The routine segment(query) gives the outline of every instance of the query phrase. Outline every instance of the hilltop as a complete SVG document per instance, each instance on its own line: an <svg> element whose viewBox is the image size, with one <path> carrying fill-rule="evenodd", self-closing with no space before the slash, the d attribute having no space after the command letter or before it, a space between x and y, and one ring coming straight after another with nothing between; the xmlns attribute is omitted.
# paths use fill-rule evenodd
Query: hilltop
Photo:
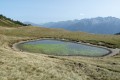
<svg viewBox="0 0 120 80"><path fill-rule="evenodd" d="M7 27L14 27L27 26L27 24L25 24L19 21L16 21L6 17L7 16L3 16L1 13L0 16L0 26Z"/></svg>

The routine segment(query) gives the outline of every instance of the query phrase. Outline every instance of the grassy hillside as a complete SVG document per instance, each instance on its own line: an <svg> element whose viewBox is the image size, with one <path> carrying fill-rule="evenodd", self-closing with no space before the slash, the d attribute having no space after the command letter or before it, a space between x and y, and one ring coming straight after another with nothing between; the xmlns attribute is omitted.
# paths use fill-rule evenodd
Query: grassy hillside
<svg viewBox="0 0 120 80"><path fill-rule="evenodd" d="M119 80L120 78L120 54L110 57L105 57L93 58L83 57L77 56L79 57L74 57L50 56L42 54L34 54L26 52L22 52L11 48L13 43L25 40L28 40L42 38L63 38L75 41L78 41L89 42L93 44L104 45L115 48L117 47L120 48L120 36L118 35L97 35L79 32L71 32L63 30L55 29L42 28L32 27L24 27L12 28L0 27L0 73L0 80ZM102 42L102 44L99 44L99 42Z"/></svg>
<svg viewBox="0 0 120 80"><path fill-rule="evenodd" d="M91 34L80 32L73 32L67 31L60 29L50 29L46 28L30 27L19 27L21 28L9 29L2 29L1 27L0 32L0 34L3 34L9 36L13 36L26 37L30 37L39 38L43 37L50 38L61 38L61 39L63 38L68 39L73 41L77 41L88 42L94 44L103 45L104 47L104 45L108 47L117 48L117 47L120 48L120 36L118 35L99 35ZM100 41L102 44L99 44Z"/></svg>
<svg viewBox="0 0 120 80"><path fill-rule="evenodd" d="M22 22L19 21L15 21L2 15L0 15L0 26L11 27L16 27L23 26L27 26L27 25L22 23Z"/></svg>

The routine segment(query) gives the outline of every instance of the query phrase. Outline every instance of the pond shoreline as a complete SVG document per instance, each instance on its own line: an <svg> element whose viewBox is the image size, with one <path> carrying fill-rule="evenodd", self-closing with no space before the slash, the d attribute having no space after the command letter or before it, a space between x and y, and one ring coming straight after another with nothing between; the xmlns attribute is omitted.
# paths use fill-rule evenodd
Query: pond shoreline
<svg viewBox="0 0 120 80"><path fill-rule="evenodd" d="M61 39L57 38L59 39L55 38L57 39L53 38L39 38L41 39L28 40L17 42L12 45L12 49L23 52L27 52L28 51L23 51L17 47L19 46L17 45L25 43L30 42L41 40L55 40L67 42L72 42L73 43L85 45L89 46L94 47L105 49L109 51L107 54L100 56L92 56L94 57L108 57L116 55L120 52L120 49L116 48L117 49L108 48L104 46L92 45L94 44L80 42L79 40L79 42L74 40L74 41L66 39ZM91 57L91 56L87 56L77 55L75 56L87 57ZM74 56L76 55L66 55L69 56ZM56 56L55 54L54 56Z"/></svg>

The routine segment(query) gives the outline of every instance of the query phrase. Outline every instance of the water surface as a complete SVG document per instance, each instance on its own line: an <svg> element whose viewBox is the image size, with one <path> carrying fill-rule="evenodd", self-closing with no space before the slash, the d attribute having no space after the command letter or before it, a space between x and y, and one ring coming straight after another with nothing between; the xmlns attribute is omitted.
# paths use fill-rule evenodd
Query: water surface
<svg viewBox="0 0 120 80"><path fill-rule="evenodd" d="M109 50L103 48L90 46L76 43L63 41L53 40L35 40L37 41L32 41L19 44L18 47L19 48L22 50L30 52L39 53L41 53L51 55L66 56L97 56L95 57L99 56L103 56L108 54L109 52Z"/></svg>

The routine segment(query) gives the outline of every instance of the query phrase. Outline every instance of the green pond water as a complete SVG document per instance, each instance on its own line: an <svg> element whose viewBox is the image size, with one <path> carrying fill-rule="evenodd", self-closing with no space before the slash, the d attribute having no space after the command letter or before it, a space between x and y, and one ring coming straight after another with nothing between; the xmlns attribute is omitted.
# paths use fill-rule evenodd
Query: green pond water
<svg viewBox="0 0 120 80"><path fill-rule="evenodd" d="M65 56L95 56L95 57L99 56L103 56L108 54L111 52L108 50L103 48L90 46L76 43L63 41L53 40L37 40L35 41L31 41L19 44L18 47L20 49L24 51L32 52L37 53L47 54L50 55Z"/></svg>

